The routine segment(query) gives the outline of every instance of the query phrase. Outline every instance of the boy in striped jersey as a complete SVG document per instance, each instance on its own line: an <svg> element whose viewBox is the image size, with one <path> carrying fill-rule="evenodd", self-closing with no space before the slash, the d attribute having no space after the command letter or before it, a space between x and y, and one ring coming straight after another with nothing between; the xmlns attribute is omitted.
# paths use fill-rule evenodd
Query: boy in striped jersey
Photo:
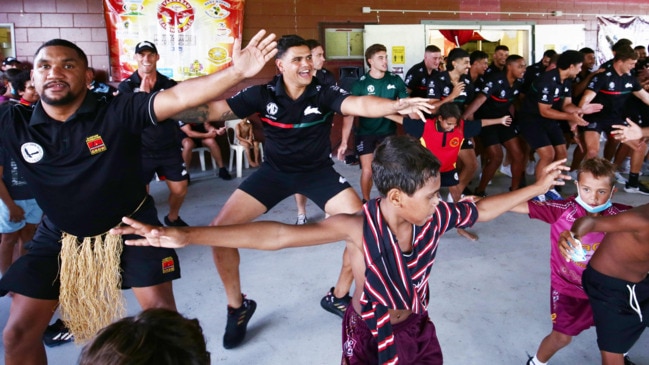
<svg viewBox="0 0 649 365"><path fill-rule="evenodd" d="M372 165L374 181L382 197L370 200L359 214L338 214L316 223L298 226L266 221L218 227L153 227L125 217L122 221L128 225L110 231L116 234L138 233L146 239L125 241L130 245L147 245L169 247L182 247L190 243L218 246L275 250L288 247L308 246L346 240L356 285L350 310L346 311L343 323L343 364L442 364L442 354L434 326L427 313L429 294L428 281L441 235L454 227L469 227L477 221L487 221L495 218L518 204L546 191L555 184L564 184L555 179L569 177L561 173L565 168L560 160L547 166L545 176L533 185L508 193L484 198L475 203L470 201L447 203L440 200L440 161L417 141L407 136L390 136L377 147Z"/></svg>

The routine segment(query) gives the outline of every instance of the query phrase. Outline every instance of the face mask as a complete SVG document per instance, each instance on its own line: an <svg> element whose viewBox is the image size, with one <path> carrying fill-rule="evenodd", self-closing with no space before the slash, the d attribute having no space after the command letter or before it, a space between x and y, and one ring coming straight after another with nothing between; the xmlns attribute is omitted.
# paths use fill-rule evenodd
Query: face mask
<svg viewBox="0 0 649 365"><path fill-rule="evenodd" d="M574 200L581 206L589 213L598 213L603 211L607 209L612 206L611 198L613 193L611 190L611 194L606 202L598 206L594 206L594 207L588 204L581 199L580 193L579 186L577 182L574 183L577 185L578 197Z"/></svg>

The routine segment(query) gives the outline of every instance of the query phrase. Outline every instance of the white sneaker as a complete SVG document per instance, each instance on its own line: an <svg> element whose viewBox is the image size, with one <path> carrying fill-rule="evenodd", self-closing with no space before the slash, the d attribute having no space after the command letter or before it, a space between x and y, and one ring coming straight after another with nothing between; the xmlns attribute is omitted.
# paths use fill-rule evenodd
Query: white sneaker
<svg viewBox="0 0 649 365"><path fill-rule="evenodd" d="M307 223L308 221L308 220L305 214L299 214L297 217L296 223L294 224L299 225L303 225Z"/></svg>
<svg viewBox="0 0 649 365"><path fill-rule="evenodd" d="M536 161L529 161L525 170L527 175L535 175Z"/></svg>
<svg viewBox="0 0 649 365"><path fill-rule="evenodd" d="M501 164L499 171L503 174L507 176L512 177L511 166L512 165L506 165L508 166L502 165Z"/></svg>
<svg viewBox="0 0 649 365"><path fill-rule="evenodd" d="M623 177L620 172L616 171L615 172L615 177L618 183L622 184L626 184L627 182L626 178Z"/></svg>

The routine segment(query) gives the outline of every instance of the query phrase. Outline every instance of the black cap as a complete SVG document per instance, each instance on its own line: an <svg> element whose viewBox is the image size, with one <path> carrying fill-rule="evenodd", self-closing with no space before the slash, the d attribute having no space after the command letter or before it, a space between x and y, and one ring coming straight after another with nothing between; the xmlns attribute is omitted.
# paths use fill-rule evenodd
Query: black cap
<svg viewBox="0 0 649 365"><path fill-rule="evenodd" d="M18 64L22 63L19 61L14 57L8 57L3 60L3 65Z"/></svg>
<svg viewBox="0 0 649 365"><path fill-rule="evenodd" d="M135 52L137 54L141 53L146 50L148 50L152 52L158 54L157 49L155 45L151 42L147 41L142 41L136 45Z"/></svg>

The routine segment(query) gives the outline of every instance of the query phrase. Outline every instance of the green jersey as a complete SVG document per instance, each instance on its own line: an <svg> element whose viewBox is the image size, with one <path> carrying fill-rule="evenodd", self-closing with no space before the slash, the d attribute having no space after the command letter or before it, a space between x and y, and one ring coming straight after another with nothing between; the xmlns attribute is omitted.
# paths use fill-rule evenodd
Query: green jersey
<svg viewBox="0 0 649 365"><path fill-rule="evenodd" d="M352 95L360 96L371 95L396 100L399 98L407 98L408 96L405 83L400 77L387 71L382 79L378 79L371 77L368 72L353 84L351 92ZM382 117L378 118L373 118L359 117L359 124L356 130L356 135L374 135L381 136L394 134L396 131L396 124L390 120Z"/></svg>

